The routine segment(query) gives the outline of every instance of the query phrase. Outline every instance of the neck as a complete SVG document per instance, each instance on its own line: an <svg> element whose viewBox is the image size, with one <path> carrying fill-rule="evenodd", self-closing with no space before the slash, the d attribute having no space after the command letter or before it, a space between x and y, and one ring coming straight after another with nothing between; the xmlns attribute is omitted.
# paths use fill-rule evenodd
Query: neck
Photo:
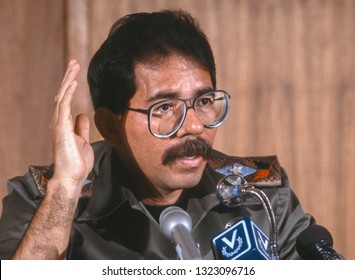
<svg viewBox="0 0 355 280"><path fill-rule="evenodd" d="M159 206L172 205L177 203L181 196L183 191L182 188L171 193L163 195L162 194L158 195L152 195L143 197L139 197L139 198L144 204L152 206Z"/></svg>

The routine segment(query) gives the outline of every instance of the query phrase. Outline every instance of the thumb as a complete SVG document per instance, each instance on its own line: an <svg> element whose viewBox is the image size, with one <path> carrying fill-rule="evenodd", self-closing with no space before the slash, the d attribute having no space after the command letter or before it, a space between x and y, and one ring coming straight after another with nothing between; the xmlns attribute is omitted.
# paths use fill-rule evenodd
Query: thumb
<svg viewBox="0 0 355 280"><path fill-rule="evenodd" d="M81 114L77 116L75 122L74 131L77 135L81 137L87 142L89 142L90 134L90 122L89 118L85 115L83 114Z"/></svg>

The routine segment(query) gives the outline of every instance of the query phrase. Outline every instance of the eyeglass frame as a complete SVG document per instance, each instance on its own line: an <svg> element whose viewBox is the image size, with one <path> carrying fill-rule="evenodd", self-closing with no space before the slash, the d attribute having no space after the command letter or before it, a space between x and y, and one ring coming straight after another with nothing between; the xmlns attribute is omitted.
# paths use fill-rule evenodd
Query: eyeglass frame
<svg viewBox="0 0 355 280"><path fill-rule="evenodd" d="M224 116L222 121L215 125L205 125L204 123L204 127L209 128L213 128L217 127L222 124L225 120L228 114L229 110L229 102L230 96L226 91L222 90L212 90L203 93L194 97L184 99L178 98L171 98L157 102L153 104L146 109L135 108L127 107L125 108L128 110L145 114L148 116L148 127L151 134L155 137L163 139L163 138L167 138L175 134L182 126L186 119L187 113L189 109L192 109L197 113L195 108L196 100L203 96L211 93L218 92L222 93L227 97L226 99L226 103ZM170 100L177 100L181 101L185 104L185 108L182 120L180 124L171 132L166 134L167 135L160 135L153 132L151 128L151 112L152 108L161 103L163 103L168 101ZM191 106L188 106L187 102L189 101L193 101Z"/></svg>

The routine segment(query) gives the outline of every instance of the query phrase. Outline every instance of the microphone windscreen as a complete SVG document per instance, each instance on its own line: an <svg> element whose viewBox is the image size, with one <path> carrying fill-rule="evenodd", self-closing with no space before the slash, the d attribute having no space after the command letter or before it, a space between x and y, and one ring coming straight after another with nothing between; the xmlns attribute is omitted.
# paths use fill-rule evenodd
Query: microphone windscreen
<svg viewBox="0 0 355 280"><path fill-rule="evenodd" d="M299 255L304 259L315 259L314 253L315 254L317 250L317 244L321 243L329 247L333 247L333 239L330 233L327 229L320 225L314 224L309 227L302 232L298 237L296 241L296 249Z"/></svg>
<svg viewBox="0 0 355 280"><path fill-rule="evenodd" d="M192 224L191 218L190 217L187 212L180 208L180 207L175 206L171 206L167 208L161 213L159 220L161 232L170 240L172 240L172 235L173 229L177 226L183 226L189 232L191 232Z"/></svg>
<svg viewBox="0 0 355 280"><path fill-rule="evenodd" d="M175 206L170 206L161 213L159 221L162 234L170 240L176 244L175 248L179 258L183 260L201 260L202 258L200 251L198 246L193 239L191 232L192 228L192 222L191 218L187 212L180 208Z"/></svg>

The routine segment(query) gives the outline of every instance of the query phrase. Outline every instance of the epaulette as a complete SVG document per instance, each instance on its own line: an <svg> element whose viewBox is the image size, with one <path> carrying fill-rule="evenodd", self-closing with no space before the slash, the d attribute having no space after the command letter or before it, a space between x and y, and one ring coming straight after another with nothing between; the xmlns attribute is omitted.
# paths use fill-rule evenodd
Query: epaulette
<svg viewBox="0 0 355 280"><path fill-rule="evenodd" d="M252 185L259 186L281 186L281 167L278 160L276 156L245 157L224 156L212 157L209 161L208 161L211 167L217 172L223 175L237 174L243 176L248 183Z"/></svg>
<svg viewBox="0 0 355 280"><path fill-rule="evenodd" d="M52 178L54 170L54 165L50 165L48 166L30 166L29 168L32 175L35 181L37 187L42 197L45 193L47 188L47 184L50 179ZM88 177L84 183L82 188L80 197L89 197L92 195L93 189L93 184L96 176L95 176L94 172L91 172Z"/></svg>

